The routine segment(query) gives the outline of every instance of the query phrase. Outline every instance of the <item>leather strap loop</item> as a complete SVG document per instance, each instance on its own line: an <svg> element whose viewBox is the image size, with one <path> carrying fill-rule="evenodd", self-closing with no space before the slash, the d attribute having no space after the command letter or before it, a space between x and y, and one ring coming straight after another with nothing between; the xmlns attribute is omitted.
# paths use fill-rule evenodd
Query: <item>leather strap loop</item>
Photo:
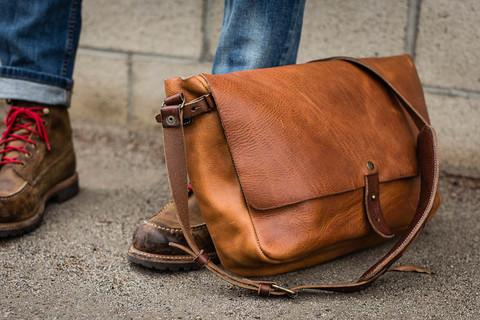
<svg viewBox="0 0 480 320"><path fill-rule="evenodd" d="M257 293L257 295L263 297L269 297L271 292L272 288L270 285L266 284L260 284Z"/></svg>
<svg viewBox="0 0 480 320"><path fill-rule="evenodd" d="M361 290L371 285L376 279L389 270L390 266L395 262L415 239L424 225L432 209L435 196L437 192L438 182L437 144L434 130L388 80L360 60L346 57L337 57L326 60L342 60L354 64L372 74L381 82L393 92L414 121L420 132L417 139L418 162L421 181L419 201L416 212L406 232L391 250L381 259L361 276L358 282L338 285L309 285L297 286L287 290L294 292L307 289L342 292L353 292ZM175 244L170 244L183 250L197 259L202 255L194 240L191 230L188 209L187 187L188 183L183 128L183 110L178 106L181 126L175 127L163 127L163 133L167 171L173 199L177 209L177 217L187 242L191 249ZM284 295L288 294L286 290L277 289L272 285L234 276L209 261L201 264L226 281L234 285L251 290L263 295Z"/></svg>
<svg viewBox="0 0 480 320"><path fill-rule="evenodd" d="M194 262L201 268L203 268L210 260L210 258L207 253L202 250L200 254L194 259Z"/></svg>

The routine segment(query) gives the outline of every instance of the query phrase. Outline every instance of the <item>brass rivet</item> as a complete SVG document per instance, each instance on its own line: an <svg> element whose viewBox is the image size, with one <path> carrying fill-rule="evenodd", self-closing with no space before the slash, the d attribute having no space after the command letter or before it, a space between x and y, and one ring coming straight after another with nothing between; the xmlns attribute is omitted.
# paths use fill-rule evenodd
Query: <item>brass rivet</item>
<svg viewBox="0 0 480 320"><path fill-rule="evenodd" d="M171 125L175 124L176 120L174 116L172 115L171 115L167 117L166 120L167 124Z"/></svg>
<svg viewBox="0 0 480 320"><path fill-rule="evenodd" d="M374 168L374 164L370 161L367 162L367 167L369 170L373 170Z"/></svg>
<svg viewBox="0 0 480 320"><path fill-rule="evenodd" d="M372 200L375 200L376 198L375 194L374 196L373 194L371 197Z"/></svg>
<svg viewBox="0 0 480 320"><path fill-rule="evenodd" d="M43 114L48 115L50 112L49 108L43 108Z"/></svg>

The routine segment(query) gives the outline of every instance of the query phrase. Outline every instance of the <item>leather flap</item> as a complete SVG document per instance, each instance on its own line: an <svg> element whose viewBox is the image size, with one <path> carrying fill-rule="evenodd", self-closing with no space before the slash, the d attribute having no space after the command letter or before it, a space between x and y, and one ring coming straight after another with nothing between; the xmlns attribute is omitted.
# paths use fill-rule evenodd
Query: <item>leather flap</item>
<svg viewBox="0 0 480 320"><path fill-rule="evenodd" d="M390 181L417 175L416 154L415 149L417 130L396 99L380 81L366 71L345 61L327 60L298 65L238 72L221 75L203 75L210 85L219 113L232 156L247 203L258 210L265 210L365 187L365 175L378 171L380 182ZM366 63L388 79L423 116L428 119L421 85L414 66L408 55L394 57L362 59ZM374 164L374 170L367 167L368 161Z"/></svg>

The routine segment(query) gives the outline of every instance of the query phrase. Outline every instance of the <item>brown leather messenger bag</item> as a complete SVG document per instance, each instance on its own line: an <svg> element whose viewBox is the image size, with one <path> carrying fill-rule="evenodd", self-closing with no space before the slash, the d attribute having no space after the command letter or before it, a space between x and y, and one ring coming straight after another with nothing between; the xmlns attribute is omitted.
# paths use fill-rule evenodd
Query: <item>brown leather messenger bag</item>
<svg viewBox="0 0 480 320"><path fill-rule="evenodd" d="M391 57L358 59L338 57L302 64L216 75L203 74L187 78L172 78L165 81L167 97L156 120L162 123L166 163L172 197L177 209L177 216L189 247L171 243L194 257L196 262L232 284L255 291L261 296L278 295L294 296L301 290L318 290L352 292L364 289L385 273L415 239L428 220L433 217L441 201L437 190L438 182L437 142L434 130L430 125L421 85L414 64L408 55ZM245 277L274 275L315 265L355 251L374 246L396 235L400 236L394 247L355 282L341 285L303 285L287 288L270 281L249 280ZM222 265L225 269L216 266L194 241L189 220L187 186L189 178Z"/></svg>

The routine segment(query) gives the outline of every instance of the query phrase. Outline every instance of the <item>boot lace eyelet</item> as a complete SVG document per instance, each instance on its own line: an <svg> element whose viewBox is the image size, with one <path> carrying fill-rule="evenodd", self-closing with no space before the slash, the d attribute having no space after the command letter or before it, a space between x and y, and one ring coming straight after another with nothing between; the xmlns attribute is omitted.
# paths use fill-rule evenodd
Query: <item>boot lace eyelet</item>
<svg viewBox="0 0 480 320"><path fill-rule="evenodd" d="M18 155L12 157L8 156L10 152L16 152L25 153L24 158L30 158L32 149L36 149L36 144L35 140L32 140L32 134L37 139L39 138L45 141L47 150L51 150L46 126L47 124L42 117L46 116L51 111L47 108L37 107L24 107L12 106L8 112L5 122L6 127L0 139L0 147L2 148L0 151L0 165L12 163L20 164L23 168L26 164L18 160L17 161ZM27 144L32 144L31 150L30 150L26 149ZM15 141L22 141L21 145L13 143ZM21 134L22 130L26 134Z"/></svg>

